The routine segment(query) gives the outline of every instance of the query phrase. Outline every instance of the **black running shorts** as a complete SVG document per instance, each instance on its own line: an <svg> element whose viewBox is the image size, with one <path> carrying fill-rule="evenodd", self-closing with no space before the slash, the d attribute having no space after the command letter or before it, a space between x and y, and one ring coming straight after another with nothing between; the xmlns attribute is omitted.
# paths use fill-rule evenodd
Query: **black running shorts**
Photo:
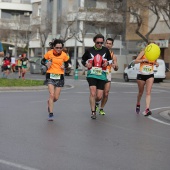
<svg viewBox="0 0 170 170"><path fill-rule="evenodd" d="M154 79L154 74L147 75L137 74L137 80L140 80L145 81L150 78L153 77Z"/></svg>
<svg viewBox="0 0 170 170"><path fill-rule="evenodd" d="M46 79L44 83L46 85L51 84L56 87L63 87L64 85L64 75L61 75L60 79L52 79L51 80L50 75L48 72L46 75Z"/></svg>
<svg viewBox="0 0 170 170"><path fill-rule="evenodd" d="M95 86L98 88L96 89L104 90L104 88L106 81L94 78L87 78L87 80L89 84L89 86Z"/></svg>

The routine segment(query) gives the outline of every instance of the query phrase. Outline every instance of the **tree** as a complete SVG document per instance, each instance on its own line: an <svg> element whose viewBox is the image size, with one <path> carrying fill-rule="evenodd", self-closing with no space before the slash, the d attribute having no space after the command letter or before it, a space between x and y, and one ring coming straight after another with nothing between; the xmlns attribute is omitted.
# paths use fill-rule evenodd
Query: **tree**
<svg viewBox="0 0 170 170"><path fill-rule="evenodd" d="M164 0L162 1L161 1L159 6L160 8L160 12L163 18L163 19L165 22L168 28L170 29L170 21L169 23L170 19L170 1L168 0Z"/></svg>
<svg viewBox="0 0 170 170"><path fill-rule="evenodd" d="M149 42L149 37L150 35L156 27L160 18L159 13L159 0L153 0L155 1L149 0L144 0L140 1L136 0L129 0L128 2L127 9L127 13L129 13L129 17L128 18L130 22L129 25L131 24L131 25L129 28L129 30L133 30L133 28L135 28L135 33L142 39L147 43ZM155 16L155 20L152 20L152 24L153 25L149 26L148 20L150 16L149 17L151 11L151 15L153 15ZM134 27L132 28L131 26L132 26Z"/></svg>
<svg viewBox="0 0 170 170"><path fill-rule="evenodd" d="M40 43L41 51L42 55L41 53L42 57L45 53L45 48L46 42L48 38L48 37L52 32L52 22L50 18L44 15L45 16L41 16L41 21L39 17L35 18L34 19L34 25L32 27L32 31L33 37L36 37L33 39L37 38L35 39L39 39Z"/></svg>
<svg viewBox="0 0 170 170"><path fill-rule="evenodd" d="M6 19L4 19L1 26L0 33L1 39L5 41L7 45L8 44L14 46L14 51L13 55L16 57L18 52L20 52L17 50L21 50L23 52L25 47L28 42L28 36L27 38L26 34L31 31L30 30L29 20L25 20L24 18L17 18L15 19L10 21ZM7 50L8 52L8 49Z"/></svg>

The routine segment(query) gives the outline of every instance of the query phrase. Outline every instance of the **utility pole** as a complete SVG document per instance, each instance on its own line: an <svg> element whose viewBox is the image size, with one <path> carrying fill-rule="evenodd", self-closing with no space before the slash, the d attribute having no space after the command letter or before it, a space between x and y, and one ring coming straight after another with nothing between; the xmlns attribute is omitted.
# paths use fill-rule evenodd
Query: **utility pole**
<svg viewBox="0 0 170 170"><path fill-rule="evenodd" d="M120 35L119 34L120 38L120 57L122 54L122 49L121 51L122 45L122 36Z"/></svg>
<svg viewBox="0 0 170 170"><path fill-rule="evenodd" d="M58 0L53 0L53 10L52 15L53 13L52 18L52 38L56 38L57 36L57 4Z"/></svg>
<svg viewBox="0 0 170 170"><path fill-rule="evenodd" d="M78 28L77 19L77 14L75 20L76 26L76 30L75 39L74 52L74 74L76 70L76 66L77 54L77 36L76 38L77 34L77 30L78 32L77 26Z"/></svg>
<svg viewBox="0 0 170 170"><path fill-rule="evenodd" d="M75 16L75 23L76 27L74 28L76 28L75 32L75 39L74 52L74 75L76 71L76 62L78 58L77 55L77 37L76 36L77 36L79 31L78 26L78 10L77 11L76 9ZM77 4L77 9L78 9L78 2Z"/></svg>

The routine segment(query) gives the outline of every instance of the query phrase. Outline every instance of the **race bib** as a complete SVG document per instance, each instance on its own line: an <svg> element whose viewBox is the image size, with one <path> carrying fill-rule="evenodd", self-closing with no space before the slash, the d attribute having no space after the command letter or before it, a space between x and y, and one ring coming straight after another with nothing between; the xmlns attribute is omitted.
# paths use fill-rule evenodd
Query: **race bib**
<svg viewBox="0 0 170 170"><path fill-rule="evenodd" d="M10 68L12 66L8 65L7 64L7 68Z"/></svg>
<svg viewBox="0 0 170 170"><path fill-rule="evenodd" d="M91 74L98 75L102 75L102 68L96 67L92 67L91 72Z"/></svg>
<svg viewBox="0 0 170 170"><path fill-rule="evenodd" d="M145 74L150 74L152 71L152 66L146 65L145 65L141 68L141 72Z"/></svg>
<svg viewBox="0 0 170 170"><path fill-rule="evenodd" d="M23 64L24 65L28 64L24 61Z"/></svg>
<svg viewBox="0 0 170 170"><path fill-rule="evenodd" d="M50 77L52 79L56 79L54 80L59 79L60 79L60 76L62 75L58 74L52 74L51 72Z"/></svg>
<svg viewBox="0 0 170 170"><path fill-rule="evenodd" d="M110 72L111 74L111 70L107 69L106 72L107 76Z"/></svg>

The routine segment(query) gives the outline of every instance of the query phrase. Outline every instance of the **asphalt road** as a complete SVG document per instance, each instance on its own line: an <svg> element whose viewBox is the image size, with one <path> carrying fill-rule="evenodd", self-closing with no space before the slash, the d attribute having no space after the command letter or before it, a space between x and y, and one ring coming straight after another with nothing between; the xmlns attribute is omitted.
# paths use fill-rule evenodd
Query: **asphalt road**
<svg viewBox="0 0 170 170"><path fill-rule="evenodd" d="M46 106L48 95L46 90L0 92L0 158L0 170L105 170L169 170L170 150L170 120L160 114L169 108L169 90L155 85L152 92L152 101L151 108L153 112L152 116L146 118L142 114L136 115L134 110L137 92L137 88L136 83L132 82L128 83L117 82L113 82L112 85L108 102L105 108L106 116L97 116L97 120L91 120L90 115L89 98L89 94L87 82L83 80L75 80L66 78L66 84L71 85L71 88L63 88L59 101L55 104L54 111L55 118L53 122L48 122L47 106ZM142 100L142 111L144 110L145 102L144 97Z"/></svg>

